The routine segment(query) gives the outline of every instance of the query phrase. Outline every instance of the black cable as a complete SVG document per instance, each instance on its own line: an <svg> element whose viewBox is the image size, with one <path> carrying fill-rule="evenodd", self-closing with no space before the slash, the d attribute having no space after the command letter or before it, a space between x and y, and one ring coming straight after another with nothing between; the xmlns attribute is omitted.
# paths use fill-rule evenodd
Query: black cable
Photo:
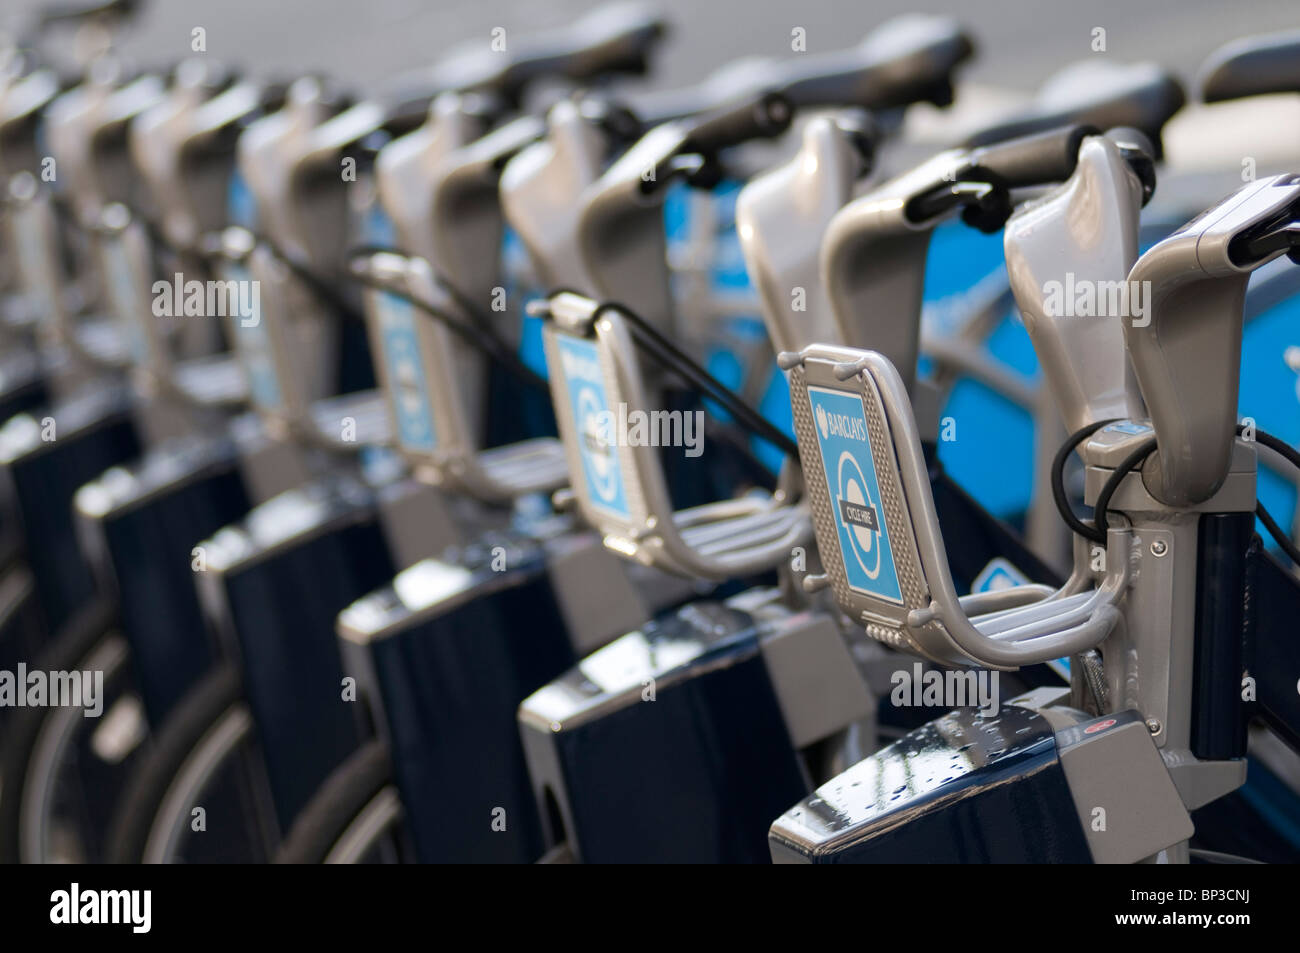
<svg viewBox="0 0 1300 953"><path fill-rule="evenodd" d="M1261 503L1257 502L1255 513L1257 517L1279 546L1296 565L1300 567L1300 550L1288 537L1276 521Z"/></svg>
<svg viewBox="0 0 1300 953"><path fill-rule="evenodd" d="M593 324L605 311L617 311L632 329L634 342L664 369L679 376L688 384L699 390L701 394L722 406L740 426L773 446L787 456L798 459L798 448L796 443L747 404L742 398L712 375L631 309L615 302L603 302L597 306L592 316Z"/></svg>
<svg viewBox="0 0 1300 953"><path fill-rule="evenodd" d="M1144 441L1117 465L1104 484L1094 504L1093 526L1101 535L1103 542L1109 528L1108 523L1108 509L1110 500L1124 478L1132 471L1143 463L1157 448L1156 438L1153 436Z"/></svg>
<svg viewBox="0 0 1300 953"><path fill-rule="evenodd" d="M512 346L495 332L492 317L481 310L449 280L437 273L433 274L434 281L471 320L467 321L412 295L394 289L367 277L354 267L351 272L351 279L368 287L388 292L406 301L442 323L468 343L497 362L528 385L549 393L549 385L545 379L520 359ZM348 253L349 261L384 254L405 258L413 257L407 251L395 246L371 243L353 246Z"/></svg>
<svg viewBox="0 0 1300 953"><path fill-rule="evenodd" d="M1256 502L1256 516L1277 544L1296 565L1300 567L1300 551L1277 522L1260 503ZM1252 439L1275 451L1300 471L1300 451L1273 435L1256 428ZM1247 428L1243 425L1238 425L1234 431L1239 435L1245 434Z"/></svg>
<svg viewBox="0 0 1300 953"><path fill-rule="evenodd" d="M357 323L364 323L364 315L331 280L317 273L310 267L299 262L282 249L276 242L264 233L250 232L257 244L267 249L274 257L288 268L318 300L336 313L340 318Z"/></svg>
<svg viewBox="0 0 1300 953"><path fill-rule="evenodd" d="M484 333L482 328L471 324L441 308L410 293L394 288L368 276L354 273L351 279L363 286L392 295L437 320L458 336L520 379L523 383L549 395L549 385L545 379L525 363L515 352L493 335Z"/></svg>
<svg viewBox="0 0 1300 953"><path fill-rule="evenodd" d="M1295 467L1300 471L1300 451L1279 438L1255 427L1254 436L1255 440L1273 450L1288 460ZM1239 435L1245 433L1246 429L1243 425L1238 425L1236 431Z"/></svg>
<svg viewBox="0 0 1300 953"><path fill-rule="evenodd" d="M1051 471L1051 487L1055 504L1064 521L1074 533L1097 543L1105 544L1105 533L1078 517L1072 510L1064 485L1064 469L1071 454L1083 441L1108 424L1116 422L1119 418L1111 418L1089 424L1070 435L1058 451L1053 461Z"/></svg>
<svg viewBox="0 0 1300 953"><path fill-rule="evenodd" d="M446 276L439 272L433 271L433 280L452 298L453 302L481 328L484 335L493 337L505 347L510 347L493 332L493 318ZM415 257L409 252L397 246L377 243L364 243L352 247L347 254L349 262L354 261L359 258L368 258L381 254L391 255L405 259Z"/></svg>
<svg viewBox="0 0 1300 953"><path fill-rule="evenodd" d="M1054 458L1052 469L1052 491L1058 510L1074 532L1094 542L1104 543L1108 524L1107 515L1110 501L1125 476L1144 462L1157 447L1156 437L1145 440L1118 465L1107 479L1100 492L1094 505L1094 520L1092 525L1079 519L1070 508L1064 488L1064 465L1070 454L1083 440L1113 420L1108 420L1090 425L1071 435ZM1296 565L1300 567L1300 550L1261 503L1257 501L1255 515L1279 547ZM1300 451L1273 435L1255 428L1253 439L1275 451L1300 471ZM1246 433L1245 425L1238 425L1234 430L1239 435Z"/></svg>

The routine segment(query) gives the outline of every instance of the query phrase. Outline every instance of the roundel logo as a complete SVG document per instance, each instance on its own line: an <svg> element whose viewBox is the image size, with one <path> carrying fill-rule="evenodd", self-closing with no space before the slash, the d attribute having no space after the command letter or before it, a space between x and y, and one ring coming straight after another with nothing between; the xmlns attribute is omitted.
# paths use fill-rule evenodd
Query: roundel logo
<svg viewBox="0 0 1300 953"><path fill-rule="evenodd" d="M577 414L582 435L582 440L592 485L599 497L607 502L613 501L618 491L616 465L613 449L608 442L602 422L603 402L592 387L584 386L577 396Z"/></svg>
<svg viewBox="0 0 1300 953"><path fill-rule="evenodd" d="M823 439L826 439L829 435L829 430L827 420L827 416L823 407L818 405L815 412L816 422L819 430Z"/></svg>
<svg viewBox="0 0 1300 953"><path fill-rule="evenodd" d="M855 559L869 579L878 579L881 567L881 549L878 538L880 530L877 501L872 501L868 483L855 457L849 451L842 452L836 466L838 487L836 503ZM824 414L818 407L819 426L825 429Z"/></svg>

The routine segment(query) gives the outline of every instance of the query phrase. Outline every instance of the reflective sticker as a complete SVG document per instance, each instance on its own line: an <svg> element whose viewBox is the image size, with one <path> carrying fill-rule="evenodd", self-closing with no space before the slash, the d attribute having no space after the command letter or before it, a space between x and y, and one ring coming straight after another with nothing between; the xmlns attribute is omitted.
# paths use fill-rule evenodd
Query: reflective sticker
<svg viewBox="0 0 1300 953"><path fill-rule="evenodd" d="M850 588L858 592L901 605L903 600L883 511L862 397L852 393L809 387L808 393L840 544L842 562Z"/></svg>
<svg viewBox="0 0 1300 953"><path fill-rule="evenodd" d="M265 409L274 410L280 408L283 398L273 356L268 332L262 319L259 299L257 311L244 318L234 315L230 316L229 321L237 346L237 353L248 379L251 397L254 403ZM252 278L247 268L240 264L232 262L226 265L226 276L228 280L239 282L250 282Z"/></svg>
<svg viewBox="0 0 1300 953"><path fill-rule="evenodd" d="M413 305L402 298L388 292L377 292L375 298L383 350L389 381L390 399L397 425L397 438L403 448L431 452L437 445L437 435L433 420L431 399L420 355Z"/></svg>
<svg viewBox="0 0 1300 953"><path fill-rule="evenodd" d="M573 422L577 433L587 491L592 503L618 517L630 518L622 472L611 424L613 417L609 410L604 379L599 361L597 345L593 342L561 334L557 339Z"/></svg>
<svg viewBox="0 0 1300 953"><path fill-rule="evenodd" d="M1123 421L1111 424L1103 428L1103 432L1113 432L1122 433L1128 435L1137 435L1151 432L1151 428L1149 425L1136 423L1129 421Z"/></svg>
<svg viewBox="0 0 1300 953"><path fill-rule="evenodd" d="M1027 584L1031 581L1026 577L1009 561L1001 557L995 557L985 566L973 581L971 591L973 593L994 592Z"/></svg>

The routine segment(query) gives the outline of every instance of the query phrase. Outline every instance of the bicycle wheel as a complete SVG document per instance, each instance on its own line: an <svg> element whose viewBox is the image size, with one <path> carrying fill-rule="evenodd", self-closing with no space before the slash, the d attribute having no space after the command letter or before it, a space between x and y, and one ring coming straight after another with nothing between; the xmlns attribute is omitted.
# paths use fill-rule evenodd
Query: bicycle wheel
<svg viewBox="0 0 1300 953"><path fill-rule="evenodd" d="M23 842L24 802L29 785L29 770L42 738L51 737L43 731L49 718L56 716L62 709L43 707L25 707L13 710L0 749L0 862L13 863L21 859L20 846ZM37 657L32 666L34 670L48 672L72 671L87 657L117 622L117 607L110 599L95 599L75 615Z"/></svg>
<svg viewBox="0 0 1300 953"><path fill-rule="evenodd" d="M220 665L199 681L180 703L151 740L126 785L111 822L107 839L106 858L109 863L140 863L160 806L185 762L212 726L233 706L239 703L242 693L240 675L234 666Z"/></svg>
<svg viewBox="0 0 1300 953"><path fill-rule="evenodd" d="M393 771L388 746L382 741L374 740L367 743L334 771L298 818L275 858L277 863L302 864L335 863L358 863L368 859L397 860L400 850L390 839L401 819L402 809L393 780Z"/></svg>

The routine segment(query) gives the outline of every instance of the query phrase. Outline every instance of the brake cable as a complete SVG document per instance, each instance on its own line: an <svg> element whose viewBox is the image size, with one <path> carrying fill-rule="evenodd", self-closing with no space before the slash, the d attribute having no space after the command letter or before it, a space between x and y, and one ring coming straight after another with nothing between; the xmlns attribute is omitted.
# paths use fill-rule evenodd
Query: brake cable
<svg viewBox="0 0 1300 953"><path fill-rule="evenodd" d="M499 352L487 342L500 340L492 336L483 334L481 328L470 324L429 302L412 294L394 288L367 276L353 274L352 279L362 286L386 293L409 304L426 315L438 321L467 343L499 364L522 382L545 393L549 393L549 386L545 378L538 374L507 347Z"/></svg>
<svg viewBox="0 0 1300 953"><path fill-rule="evenodd" d="M1064 487L1064 468L1070 456L1079 444L1106 425L1117 422L1120 418L1111 418L1089 424L1070 435L1062 445L1053 460L1051 470L1051 487L1055 504L1062 518L1074 533L1096 543L1105 544L1105 534L1092 525L1084 521L1074 513Z"/></svg>
<svg viewBox="0 0 1300 953"><path fill-rule="evenodd" d="M352 268L346 279L361 286L392 295L439 321L468 343L497 362L528 386L547 392L549 387L545 379L520 359L505 342L492 332L489 322L477 313L473 303L450 282L440 275L435 275L435 279L461 308L480 321L478 325L471 324L429 302L376 280ZM292 257L266 234L249 230L256 244L266 248L276 260L285 265L319 301L345 320L364 324L364 316L332 282ZM198 247L183 247L169 238L157 222L134 206L118 201L134 221L140 222L154 247L163 247L177 258L196 257L206 264L229 260L244 260L248 255L234 256L222 250L209 250ZM77 219L65 202L67 197L51 192L51 204L59 216L83 232L96 230ZM402 250L386 246L356 246L348 254L349 263L359 257L382 253L410 257Z"/></svg>
<svg viewBox="0 0 1300 953"><path fill-rule="evenodd" d="M798 459L798 448L795 442L755 410L737 394L712 375L643 318L624 305L610 301L598 304L592 315L593 324L605 311L616 311L627 321L635 344L662 368L676 375L719 405L741 426L754 436L770 444L787 456Z"/></svg>

